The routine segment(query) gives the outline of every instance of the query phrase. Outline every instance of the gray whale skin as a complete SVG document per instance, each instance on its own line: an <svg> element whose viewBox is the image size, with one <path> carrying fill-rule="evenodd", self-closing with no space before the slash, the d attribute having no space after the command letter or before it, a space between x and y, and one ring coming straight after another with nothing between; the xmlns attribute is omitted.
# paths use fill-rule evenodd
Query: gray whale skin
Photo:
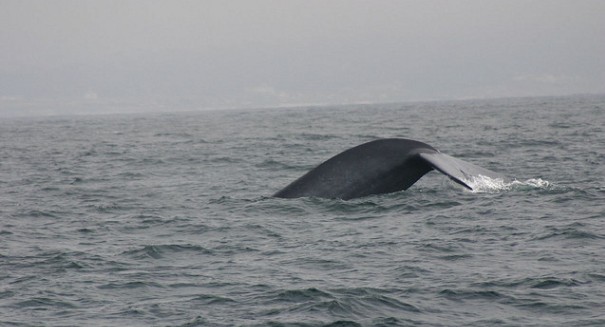
<svg viewBox="0 0 605 327"><path fill-rule="evenodd" d="M342 199L346 200L371 195L388 193L406 190L424 175L434 169L444 174L454 181L471 190L472 178L480 175L492 178L503 178L500 174L491 171L442 153L428 144L410 139L389 138L371 141L349 149L329 159L296 180L281 190L274 194L274 197L284 198L312 197Z"/></svg>

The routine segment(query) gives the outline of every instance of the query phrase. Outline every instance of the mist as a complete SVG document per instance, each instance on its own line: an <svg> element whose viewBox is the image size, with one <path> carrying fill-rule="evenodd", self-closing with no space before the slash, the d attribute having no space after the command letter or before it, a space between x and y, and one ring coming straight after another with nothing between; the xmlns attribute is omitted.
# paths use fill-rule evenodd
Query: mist
<svg viewBox="0 0 605 327"><path fill-rule="evenodd" d="M112 110L170 110L383 102L604 93L605 89L605 26L603 1L345 1L46 1L6 1L0 1L0 111L21 110L29 106L54 104L55 111L69 111L83 103L97 111Z"/></svg>

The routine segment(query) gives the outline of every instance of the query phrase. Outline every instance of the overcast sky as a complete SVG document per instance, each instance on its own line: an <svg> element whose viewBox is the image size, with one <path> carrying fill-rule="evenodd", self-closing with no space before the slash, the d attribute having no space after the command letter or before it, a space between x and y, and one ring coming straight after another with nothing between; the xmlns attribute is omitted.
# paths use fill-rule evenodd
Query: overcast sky
<svg viewBox="0 0 605 327"><path fill-rule="evenodd" d="M568 94L605 92L605 1L509 0L450 0L386 1L324 0L112 1L52 1L0 0L0 104L15 100L42 99L125 99L144 102L183 103L200 107L232 107L321 103L380 102Z"/></svg>

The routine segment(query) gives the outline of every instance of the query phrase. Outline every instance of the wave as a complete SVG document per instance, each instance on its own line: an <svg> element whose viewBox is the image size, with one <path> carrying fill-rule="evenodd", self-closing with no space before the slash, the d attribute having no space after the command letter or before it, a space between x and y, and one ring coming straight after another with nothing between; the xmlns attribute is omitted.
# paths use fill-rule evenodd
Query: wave
<svg viewBox="0 0 605 327"><path fill-rule="evenodd" d="M348 317L360 320L378 313L386 318L405 312L410 315L421 313L421 309L386 290L369 288L350 288L322 290L313 287L300 289L286 289L277 291L263 298L266 304L274 307L273 314L278 311L285 312L294 317L322 316L327 317Z"/></svg>
<svg viewBox="0 0 605 327"><path fill-rule="evenodd" d="M205 254L211 254L211 251L203 247L197 245L181 244L167 244L163 245L146 245L141 248L126 251L121 254L129 256L135 259L148 259L146 258L159 259L164 258L170 255L174 255L176 253L189 252Z"/></svg>

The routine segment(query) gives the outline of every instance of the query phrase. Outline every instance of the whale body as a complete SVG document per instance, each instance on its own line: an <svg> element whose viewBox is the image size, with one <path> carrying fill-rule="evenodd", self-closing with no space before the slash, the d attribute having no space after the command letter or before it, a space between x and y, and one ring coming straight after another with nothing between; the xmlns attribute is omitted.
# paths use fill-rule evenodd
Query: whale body
<svg viewBox="0 0 605 327"><path fill-rule="evenodd" d="M503 178L500 174L491 171L442 153L426 143L408 139L390 138L371 141L347 150L329 159L296 180L281 190L274 194L274 197L285 198L311 197L330 198L336 198L346 200L371 195L388 193L406 190L424 175L434 169L444 174L454 181L471 190L473 189L470 182L474 177L483 176L494 178Z"/></svg>

